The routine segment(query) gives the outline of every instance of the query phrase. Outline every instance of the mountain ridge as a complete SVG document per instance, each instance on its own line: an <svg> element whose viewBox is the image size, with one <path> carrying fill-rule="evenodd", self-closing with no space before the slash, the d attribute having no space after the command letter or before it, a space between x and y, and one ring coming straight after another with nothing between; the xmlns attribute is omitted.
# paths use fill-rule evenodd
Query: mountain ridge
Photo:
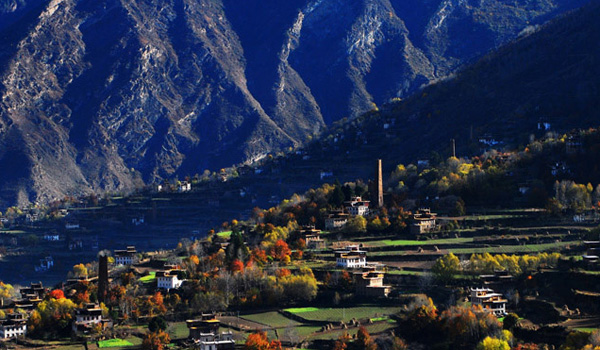
<svg viewBox="0 0 600 350"><path fill-rule="evenodd" d="M340 0L250 1L238 4L230 0L157 0L143 3L133 0L62 0L44 1L2 0L0 8L0 37L5 40L0 45L0 163L6 171L0 178L0 192L3 205L51 200L67 195L91 192L124 190L179 174L191 174L263 157L269 152L297 146L343 116L355 116L394 96L404 96L514 36L531 22L564 12L587 1L516 1L512 7L498 1L474 2L447 0L429 0L416 7L420 13L433 14L428 18L402 19L409 7L401 1L365 0L348 4ZM460 42L457 37L474 23L483 23L494 40L487 43ZM502 15L505 25L494 24L498 15L483 11L489 6Z"/></svg>

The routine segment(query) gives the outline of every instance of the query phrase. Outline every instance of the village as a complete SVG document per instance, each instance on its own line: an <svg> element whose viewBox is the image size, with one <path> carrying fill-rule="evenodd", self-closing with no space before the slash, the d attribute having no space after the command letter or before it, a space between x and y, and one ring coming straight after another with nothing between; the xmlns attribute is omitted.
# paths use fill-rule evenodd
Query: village
<svg viewBox="0 0 600 350"><path fill-rule="evenodd" d="M574 334L591 334L600 324L596 302L600 294L597 286L600 239L599 216L593 203L597 195L593 188L557 181L555 197L549 202L563 206L562 213L549 206L545 209L526 206L535 196L539 184L514 173L515 155L491 152L486 158L459 159L454 156L436 167L424 160L415 165L398 165L386 180L381 159L373 161L371 181L328 184L328 172L321 172L322 187L282 200L272 200L275 205L265 210L255 208L242 219L228 219L205 235L185 223L192 222L197 183L185 181L154 187L149 201L140 195L83 202L84 207L55 208L54 230L15 231L27 227L7 221L2 236L5 258L14 259L24 243L39 254L39 262L29 265L32 278L21 286L0 285L2 300L0 334L8 347L50 346L55 349L108 348L123 349L170 347L208 349L252 348L250 342L264 342L285 348L333 348L367 339L383 349L394 343L432 344L425 333L449 331L441 326L453 318L475 317L485 319L489 327L476 331L502 343L498 330L507 329L521 343L558 347ZM499 188L481 186L488 199L503 200L509 187L514 207L467 206L457 195L440 196L434 190L460 185L467 202L477 201L481 194L469 192L468 176L501 166L505 174ZM119 241L119 230L106 237L92 228L96 219L114 229L115 216L136 239ZM171 205L180 216L161 236L148 231L163 224L159 205ZM482 338L447 333L448 346L475 346ZM569 136L564 142L567 155L582 153L582 143ZM51 283L40 282L68 264L68 276ZM554 177L563 176L574 168L553 158L551 165L561 164ZM426 315L427 325L417 330L413 317ZM171 247L155 249L147 241L171 242ZM582 202L572 200L580 194L567 186L581 190ZM168 233L180 230L178 242ZM215 200L200 205L223 206ZM416 201L413 193L423 193L423 187L428 190ZM234 182L223 177L218 183ZM431 184L422 185L425 176ZM57 247L51 252L42 247Z"/></svg>
<svg viewBox="0 0 600 350"><path fill-rule="evenodd" d="M369 186L369 199L356 195L342 201L341 209L333 209L324 215L321 229L312 224L291 228L286 232L291 248L279 238L267 253L273 260L260 260L260 249L247 253L246 264L239 252L248 247L239 238L250 235L264 223L253 227L233 222L201 241L184 240L176 249L141 253L133 246L101 252L97 262L75 267L71 278L52 289L35 282L12 293L19 298L6 300L3 309L5 318L0 326L0 337L13 341L15 346L33 346L37 340L28 337L29 320L43 302L66 299L80 301L72 304L68 327L63 334L76 341L71 345L55 345L57 349L74 349L82 338L88 348L100 347L127 348L143 347L148 335L132 326L150 327L153 319L161 319L170 343L184 348L213 349L232 349L247 343L248 336L258 331L288 347L322 346L347 334L352 338L361 329L384 338L401 323L401 315L410 313L411 303L425 295L441 300L451 297L462 305L471 305L501 320L517 310L525 316L543 312L558 315L551 321L566 332L600 324L600 320L590 312L581 311L578 306L587 304L596 291L578 290L547 295L531 285L540 273L559 276L567 271L584 279L592 278L597 267L599 240L585 240L598 220L594 217L552 222L539 211L502 211L456 217L439 215L426 207L418 208L405 219L405 234L400 237L379 233L380 229L372 223L386 210L380 159L376 164L375 179ZM308 276L309 296L288 300L283 295L277 300L291 307L279 309L264 301L265 306L257 308L241 302L245 297L236 296L236 303L208 302L199 310L187 299L190 290L198 287L197 271L203 271L220 279L237 278L255 268L252 264L261 265L283 281L287 275ZM517 263L516 269L501 262L489 263L490 254L499 254ZM115 299L114 290L120 290L121 298L134 289L129 306ZM50 270L54 261L51 256L40 261L40 269ZM137 299L143 299L153 306L144 313ZM471 265L463 270L457 257L461 256ZM67 222L68 230L78 230L77 223ZM236 250L230 265L226 264L227 255ZM131 219L137 225L143 224L144 217ZM519 266L519 259L527 258L527 265ZM44 240L59 240L55 235L49 235ZM541 220L545 221L542 229L534 225ZM560 306L556 299L572 303ZM204 263L211 264L212 268L199 268ZM213 263L221 253L222 263ZM70 242L69 247L77 248L77 243ZM177 307L183 299L186 307ZM279 229L263 229L272 233Z"/></svg>

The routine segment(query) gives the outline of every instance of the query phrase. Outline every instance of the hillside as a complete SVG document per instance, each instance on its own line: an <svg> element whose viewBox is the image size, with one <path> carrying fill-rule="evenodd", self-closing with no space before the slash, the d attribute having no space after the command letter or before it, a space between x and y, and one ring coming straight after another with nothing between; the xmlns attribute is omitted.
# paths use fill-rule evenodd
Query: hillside
<svg viewBox="0 0 600 350"><path fill-rule="evenodd" d="M423 85L453 72L458 66L516 37L525 28L542 22L588 1L495 1L471 2L451 0L410 1L364 0L347 3L336 0L253 1L205 0L116 1L62 0L1 0L0 9L0 162L3 170L0 180L0 206L59 198L67 194L128 189L174 175L192 174L262 157L269 152L296 146L343 116L355 116L396 96L407 96Z"/></svg>
<svg viewBox="0 0 600 350"><path fill-rule="evenodd" d="M370 160L382 157L389 170L398 163L414 162L421 159L434 162L452 155L451 138L456 140L457 157L475 155L489 147L480 142L481 138L500 142L496 147L524 145L548 132L565 133L575 128L596 127L599 119L600 69L600 27L596 20L600 14L600 3L596 1L583 9L557 20L485 57L452 78L428 87L418 94L403 101L383 106L354 120L335 124L323 136L306 147L306 154L290 164L290 170L302 163L302 157L324 169L333 171L334 177L345 179L370 176ZM549 130L540 129L539 122L549 124Z"/></svg>

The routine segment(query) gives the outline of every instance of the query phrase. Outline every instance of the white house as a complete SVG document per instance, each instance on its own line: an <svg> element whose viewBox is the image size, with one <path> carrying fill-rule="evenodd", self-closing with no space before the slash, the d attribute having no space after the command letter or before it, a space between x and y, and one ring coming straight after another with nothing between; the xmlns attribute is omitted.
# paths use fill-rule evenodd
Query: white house
<svg viewBox="0 0 600 350"><path fill-rule="evenodd" d="M328 230L333 230L338 229L344 226L348 221L348 214L342 213L334 213L327 216L329 217L325 219L325 228Z"/></svg>
<svg viewBox="0 0 600 350"><path fill-rule="evenodd" d="M8 319L0 320L0 339L4 339L13 338L20 336L25 336L27 331L27 324L26 320L22 314L16 313L6 315Z"/></svg>
<svg viewBox="0 0 600 350"><path fill-rule="evenodd" d="M337 267L350 268L361 268L367 266L366 257L366 251L360 249L360 245L348 245L345 250L335 251L336 263Z"/></svg>
<svg viewBox="0 0 600 350"><path fill-rule="evenodd" d="M362 197L354 197L349 201L345 202L345 207L348 214L355 216L365 216L369 214L369 207L370 201L362 200Z"/></svg>
<svg viewBox="0 0 600 350"><path fill-rule="evenodd" d="M495 293L492 289L488 288L472 288L471 291L471 303L474 305L480 305L484 310L492 312L496 315L499 316L506 314L506 306L507 300L502 297L504 296L500 293Z"/></svg>
<svg viewBox="0 0 600 350"><path fill-rule="evenodd" d="M227 332L222 332L221 334L209 333L200 333L199 339L194 339L195 346L201 350L233 350L235 347L235 340L233 339L233 335L231 331Z"/></svg>
<svg viewBox="0 0 600 350"><path fill-rule="evenodd" d="M182 285L183 281L178 278L176 271L158 271L156 274L157 284L157 288L162 289L168 290L173 289L178 289Z"/></svg>
<svg viewBox="0 0 600 350"><path fill-rule="evenodd" d="M78 308L76 311L75 319L72 325L73 332L86 332L94 327L99 324L101 325L103 329L112 324L112 321L108 320L102 318L102 310L98 304L88 303L82 308Z"/></svg>
<svg viewBox="0 0 600 350"><path fill-rule="evenodd" d="M115 264L118 265L131 265L137 263L137 252L135 248L135 246L127 246L127 250L116 250L114 251L115 259Z"/></svg>

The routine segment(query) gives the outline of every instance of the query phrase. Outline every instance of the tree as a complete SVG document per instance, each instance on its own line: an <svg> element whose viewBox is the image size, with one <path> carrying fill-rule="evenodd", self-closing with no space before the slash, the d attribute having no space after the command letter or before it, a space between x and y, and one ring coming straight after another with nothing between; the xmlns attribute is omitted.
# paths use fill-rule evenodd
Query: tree
<svg viewBox="0 0 600 350"><path fill-rule="evenodd" d="M66 299L63 294L62 298L52 298L40 302L32 314L28 321L28 333L37 336L45 336L54 337L65 336L69 334L71 330L71 323L76 305L70 299Z"/></svg>
<svg viewBox="0 0 600 350"><path fill-rule="evenodd" d="M74 265L73 270L73 275L76 277L87 277L88 275L88 270L84 264L80 263L81 264Z"/></svg>
<svg viewBox="0 0 600 350"><path fill-rule="evenodd" d="M287 276L281 279L280 283L283 288L283 294L288 300L293 302L302 301L310 301L316 297L318 289L316 280L313 276L306 274L294 275Z"/></svg>
<svg viewBox="0 0 600 350"><path fill-rule="evenodd" d="M377 350L377 344L374 342L366 328L362 325L357 332L357 337L356 341L352 345L352 349L359 350Z"/></svg>
<svg viewBox="0 0 600 350"><path fill-rule="evenodd" d="M345 224L344 231L350 233L366 233L367 231L367 220L362 216L356 216L352 218Z"/></svg>
<svg viewBox="0 0 600 350"><path fill-rule="evenodd" d="M270 254L273 258L278 260L282 262L283 262L290 259L289 258L291 251L287 243L284 241L280 239L272 246L270 250Z"/></svg>
<svg viewBox="0 0 600 350"><path fill-rule="evenodd" d="M231 264L230 270L234 273L237 272L243 272L244 268L244 263L241 261L237 259L235 259Z"/></svg>
<svg viewBox="0 0 600 350"><path fill-rule="evenodd" d="M65 298L64 293L63 291L59 289L56 289L52 291L47 295L51 298L56 299L63 299Z"/></svg>
<svg viewBox="0 0 600 350"><path fill-rule="evenodd" d="M398 337L394 337L392 345L392 350L408 350L408 346L405 341Z"/></svg>
<svg viewBox="0 0 600 350"><path fill-rule="evenodd" d="M519 320L519 318L517 314L513 313L510 313L504 318L503 323L503 328L507 330L511 330L515 327Z"/></svg>
<svg viewBox="0 0 600 350"><path fill-rule="evenodd" d="M151 319L148 325L148 329L152 332L157 332L158 330L162 330L162 331L166 330L167 326L167 323L164 318L158 316Z"/></svg>
<svg viewBox="0 0 600 350"><path fill-rule="evenodd" d="M490 337L488 336L478 344L476 349L479 350L510 350L510 346L506 340L499 339Z"/></svg>
<svg viewBox="0 0 600 350"><path fill-rule="evenodd" d="M161 330L156 331L158 332L151 332L146 335L142 343L142 350L163 350L170 342L170 336L165 332Z"/></svg>
<svg viewBox="0 0 600 350"><path fill-rule="evenodd" d="M335 207L341 207L344 201L345 197L344 193L341 188L340 186L335 186L334 190L333 190L329 199L329 204L330 204Z"/></svg>
<svg viewBox="0 0 600 350"><path fill-rule="evenodd" d="M347 349L349 340L351 339L348 333L344 331L338 338L335 343L334 346L333 350L343 350Z"/></svg>
<svg viewBox="0 0 600 350"><path fill-rule="evenodd" d="M277 340L269 341L266 332L257 332L249 335L245 343L245 350L282 350L281 342Z"/></svg>
<svg viewBox="0 0 600 350"><path fill-rule="evenodd" d="M5 284L4 282L0 281L0 306L4 306L4 300L7 299L11 298L14 294L14 290L13 286L9 284Z"/></svg>
<svg viewBox="0 0 600 350"><path fill-rule="evenodd" d="M453 279L454 276L460 272L460 261L453 253L449 253L436 260L431 270L434 275L442 282L447 282Z"/></svg>

